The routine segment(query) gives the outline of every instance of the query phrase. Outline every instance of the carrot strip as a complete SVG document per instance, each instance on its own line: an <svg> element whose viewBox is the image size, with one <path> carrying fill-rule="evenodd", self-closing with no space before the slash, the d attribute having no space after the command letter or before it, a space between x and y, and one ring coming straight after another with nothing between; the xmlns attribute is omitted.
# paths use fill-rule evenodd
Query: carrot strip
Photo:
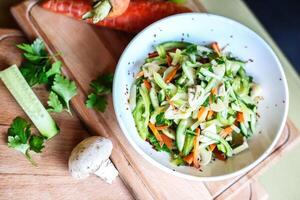
<svg viewBox="0 0 300 200"><path fill-rule="evenodd" d="M151 130L158 141L161 147L162 147L164 143L162 138L158 131L154 125L155 124L149 123L148 125Z"/></svg>
<svg viewBox="0 0 300 200"><path fill-rule="evenodd" d="M193 161L194 167L199 168L200 166L200 164L198 159L199 155L198 157L199 152L198 151L199 145L198 138L200 134L200 128L196 128L195 133L196 131L196 136L194 140L194 144L193 147L194 145L193 154Z"/></svg>
<svg viewBox="0 0 300 200"><path fill-rule="evenodd" d="M221 137L225 138L227 136L231 134L233 130L229 125L228 127L227 127L221 131L220 136L221 134Z"/></svg>
<svg viewBox="0 0 300 200"><path fill-rule="evenodd" d="M175 111L176 108L174 104L167 95L166 98L166 99L169 104L170 106L171 104L171 106Z"/></svg>
<svg viewBox="0 0 300 200"><path fill-rule="evenodd" d="M160 134L161 138L162 138L163 142L168 148L169 149L171 150L173 146L173 142L172 139L167 136L163 134Z"/></svg>
<svg viewBox="0 0 300 200"><path fill-rule="evenodd" d="M136 79L140 78L144 76L144 71L141 71L137 74Z"/></svg>
<svg viewBox="0 0 300 200"><path fill-rule="evenodd" d="M209 150L212 151L214 151L215 147L216 149L216 144L210 144L209 146Z"/></svg>
<svg viewBox="0 0 300 200"><path fill-rule="evenodd" d="M211 45L211 47L219 57L221 56L221 52L219 46L217 42L213 42Z"/></svg>
<svg viewBox="0 0 300 200"><path fill-rule="evenodd" d="M193 163L193 153L190 153L190 154L184 157L183 160L190 165Z"/></svg>
<svg viewBox="0 0 300 200"><path fill-rule="evenodd" d="M171 66L172 60L171 56L168 54L170 53L168 53L166 58L168 66Z"/></svg>
<svg viewBox="0 0 300 200"><path fill-rule="evenodd" d="M211 93L212 95L216 95L217 93L217 88L216 87L211 89Z"/></svg>
<svg viewBox="0 0 300 200"><path fill-rule="evenodd" d="M213 103L211 94L209 97L209 105L211 105Z"/></svg>
<svg viewBox="0 0 300 200"><path fill-rule="evenodd" d="M209 110L207 115L206 118L208 120L210 120L212 117L214 113L214 111L213 110Z"/></svg>
<svg viewBox="0 0 300 200"><path fill-rule="evenodd" d="M165 129L169 127L166 125L164 126L156 126L156 129L160 131Z"/></svg>
<svg viewBox="0 0 300 200"><path fill-rule="evenodd" d="M201 107L198 112L197 117L198 121L200 121L202 117L205 112L205 107Z"/></svg>
<svg viewBox="0 0 300 200"><path fill-rule="evenodd" d="M148 80L144 80L143 82L145 86L148 90L150 90L152 86L151 85L149 81Z"/></svg>
<svg viewBox="0 0 300 200"><path fill-rule="evenodd" d="M165 81L166 83L170 83L172 81L176 74L178 69L178 65L166 76Z"/></svg>
<svg viewBox="0 0 300 200"><path fill-rule="evenodd" d="M154 51L156 52L153 52L148 54L148 58L158 57L157 56L159 55L158 52Z"/></svg>
<svg viewBox="0 0 300 200"><path fill-rule="evenodd" d="M189 8L177 4L172 2L164 1L135 0L135 1L123 0L109 0L113 7L108 17L101 21L95 24L95 25L114 29L132 33L136 33L140 31L147 26L156 21L165 17L176 14L181 13L192 12ZM45 0L40 3L43 8L72 17L76 19L81 20L83 15L92 9L92 1L88 0ZM92 19L87 19L86 22L93 24ZM116 3L121 4L116 7Z"/></svg>
<svg viewBox="0 0 300 200"><path fill-rule="evenodd" d="M238 112L237 115L237 119L235 119L239 122L243 123L245 121L243 112Z"/></svg>
<svg viewBox="0 0 300 200"><path fill-rule="evenodd" d="M223 154L225 153L223 153L216 148L213 150L213 152L214 154L217 159L224 161L226 160L226 156Z"/></svg>

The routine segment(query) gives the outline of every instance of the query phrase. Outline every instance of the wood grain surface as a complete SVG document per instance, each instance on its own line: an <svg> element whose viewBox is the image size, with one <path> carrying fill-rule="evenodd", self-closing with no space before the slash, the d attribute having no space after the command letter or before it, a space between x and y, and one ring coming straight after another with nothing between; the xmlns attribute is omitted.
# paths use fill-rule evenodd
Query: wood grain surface
<svg viewBox="0 0 300 200"><path fill-rule="evenodd" d="M256 187L251 187L252 194L259 191L263 195L263 190L256 182L255 177L289 148L280 148L278 152L274 153L253 170L243 176L224 181L206 183L194 181L190 181L175 177L163 172L151 165L134 151L125 138L117 124L112 105L110 103L106 112L102 114L86 108L84 102L89 90L89 82L105 71L113 71L118 58L132 36L126 34L88 25L44 10L34 5L32 1L22 3L12 9L13 14L25 33L31 40L37 36L41 37L46 42L49 53L62 52L61 60L64 64L64 73L75 81L79 88L79 94L72 101L74 113L72 118L66 113L54 115L62 130L60 135L56 137L48 143L43 154L33 156L40 165L34 169L20 154L6 147L6 131L13 118L18 115L25 116L22 111L0 82L0 131L1 135L0 146L0 199L9 199L15 194L16 199L20 199L24 193L30 199L34 199L36 194L41 199L129 199L133 198L142 199L237 199L240 194L249 195L249 190L244 189L253 185ZM100 181L96 177L92 177L82 182L74 181L67 172L67 159L71 150L79 141L88 136L87 130L91 134L103 135L112 139L115 147L111 158L118 169L122 178L115 181L111 186ZM295 143L298 139L297 131L289 122L281 141L288 143ZM44 103L47 98L48 94L43 86L34 90ZM198 10L204 10L199 1L188 1L188 4ZM14 55L19 58L12 61L20 62L20 56L17 51Z"/></svg>

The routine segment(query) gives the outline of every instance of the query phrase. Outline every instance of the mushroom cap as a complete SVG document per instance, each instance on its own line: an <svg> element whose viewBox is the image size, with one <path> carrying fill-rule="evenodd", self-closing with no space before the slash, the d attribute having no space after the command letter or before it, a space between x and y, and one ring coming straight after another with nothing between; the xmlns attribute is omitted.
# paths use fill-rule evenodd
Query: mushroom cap
<svg viewBox="0 0 300 200"><path fill-rule="evenodd" d="M93 173L108 159L111 154L113 146L111 141L108 139L103 137L97 136L94 136L87 138L78 144L72 151L71 156L70 155L68 166L69 164L69 170L72 176L77 179L83 179L87 177L92 173Z"/></svg>

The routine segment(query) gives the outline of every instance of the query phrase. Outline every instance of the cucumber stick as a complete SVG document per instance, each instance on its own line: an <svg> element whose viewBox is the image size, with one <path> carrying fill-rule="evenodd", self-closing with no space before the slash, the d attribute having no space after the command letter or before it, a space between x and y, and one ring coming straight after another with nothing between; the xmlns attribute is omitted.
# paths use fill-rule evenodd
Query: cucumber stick
<svg viewBox="0 0 300 200"><path fill-rule="evenodd" d="M22 108L32 121L41 134L48 139L53 137L59 132L59 128L57 126L55 122L39 100L30 87L16 65L13 65L0 73L0 77L8 89Z"/></svg>
<svg viewBox="0 0 300 200"><path fill-rule="evenodd" d="M181 153L182 151L184 146L185 140L185 132L188 125L188 120L184 119L180 121L176 131L176 143L178 148Z"/></svg>

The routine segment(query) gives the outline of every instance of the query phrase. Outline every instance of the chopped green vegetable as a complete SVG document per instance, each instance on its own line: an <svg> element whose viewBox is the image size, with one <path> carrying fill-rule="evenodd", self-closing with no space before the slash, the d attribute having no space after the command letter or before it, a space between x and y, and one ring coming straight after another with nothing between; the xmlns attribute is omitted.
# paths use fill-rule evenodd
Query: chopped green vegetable
<svg viewBox="0 0 300 200"><path fill-rule="evenodd" d="M59 60L52 63L52 59L47 53L44 43L41 39L37 38L32 44L20 44L16 46L24 51L24 57L26 60L21 66L20 70L22 74L28 83L31 87L40 84L47 84L50 89L51 89L48 102L49 107L48 112L62 112L65 108L70 114L69 102L72 97L77 93L77 89L74 82L69 80L61 75L61 70L62 64Z"/></svg>
<svg viewBox="0 0 300 200"><path fill-rule="evenodd" d="M105 96L100 96L93 93L91 93L88 97L87 101L86 102L86 106L89 108L94 108L99 111L104 112L106 110L107 102L105 98Z"/></svg>
<svg viewBox="0 0 300 200"><path fill-rule="evenodd" d="M20 117L16 117L13 121L9 129L8 130L8 146L24 154L27 159L34 165L36 165L36 164L32 159L30 154L30 150L31 150L37 153L40 153L44 147L44 141L45 139L41 136L31 134L30 128L30 124L24 119Z"/></svg>
<svg viewBox="0 0 300 200"><path fill-rule="evenodd" d="M86 106L89 108L93 108L101 112L103 112L106 110L107 102L105 95L110 94L112 89L113 74L104 74L98 78L90 83L90 85L92 89L92 93L89 94L87 99L86 102Z"/></svg>
<svg viewBox="0 0 300 200"><path fill-rule="evenodd" d="M24 78L16 65L14 65L0 72L1 78L5 85L9 90L19 104L30 118L41 134L48 139L53 137L59 132L59 128L57 126L55 122L50 115L46 110L32 90Z"/></svg>
<svg viewBox="0 0 300 200"><path fill-rule="evenodd" d="M162 43L155 47L156 52L145 59L145 63L141 65L140 77L134 81L131 87L130 106L138 133L144 141L147 137L149 143L158 151L163 143L170 144L172 141L172 149L169 153L173 164L178 165L192 165L196 168L210 163L213 157L225 160L249 147L245 138L250 138L256 130L257 112L257 103L255 99L258 93L254 91L257 86L252 77L247 74L245 68L246 63L232 57L230 53L223 52L216 42L209 46L205 46L183 42L172 41ZM155 130L155 136L148 132L148 125ZM194 163L196 158L200 163ZM150 142L149 136L153 138ZM159 138L160 133L163 138Z"/></svg>
<svg viewBox="0 0 300 200"><path fill-rule="evenodd" d="M63 111L63 106L58 97L56 93L52 92L51 91L47 102L49 107L47 110L50 112L56 112L58 113Z"/></svg>
<svg viewBox="0 0 300 200"><path fill-rule="evenodd" d="M62 98L63 102L63 103L66 107L68 112L71 113L69 103L72 98L77 94L77 89L74 81L70 81L70 80L62 76L63 75L56 74L54 80L53 84L51 88L57 95Z"/></svg>
<svg viewBox="0 0 300 200"><path fill-rule="evenodd" d="M162 126L166 125L169 126L173 123L171 122L173 121L165 119L164 114L164 112L162 112L156 116L156 125L158 126Z"/></svg>

